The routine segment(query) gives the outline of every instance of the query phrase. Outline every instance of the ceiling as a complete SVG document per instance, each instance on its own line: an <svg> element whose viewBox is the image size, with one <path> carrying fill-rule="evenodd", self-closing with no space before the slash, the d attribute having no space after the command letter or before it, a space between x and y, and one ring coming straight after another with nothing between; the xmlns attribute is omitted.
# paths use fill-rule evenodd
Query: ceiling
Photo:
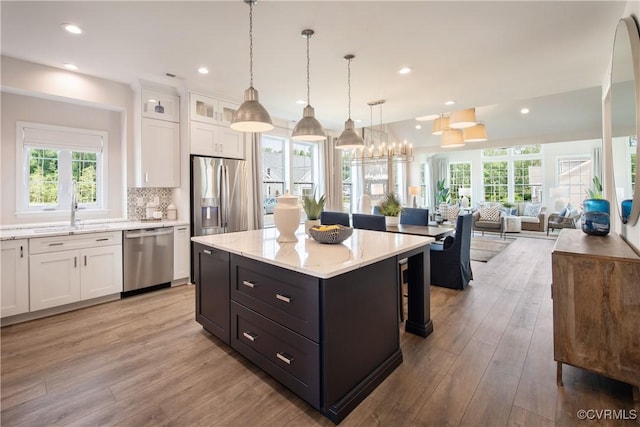
<svg viewBox="0 0 640 427"><path fill-rule="evenodd" d="M601 137L601 86L609 64L615 28L624 11L626 1L441 1L281 1L263 0L254 7L254 84L272 117L294 122L301 118L303 106L294 101L306 98L306 46L300 32L307 27L316 31L311 40L311 104L324 127L340 132L347 117L347 67L343 55L355 54L351 69L352 96L351 117L361 121L355 126L371 126L369 101L385 99L381 117L396 137L436 152L440 139L430 134L431 122L423 122L421 131L415 130L415 117L476 106L478 119L486 123L490 140L483 144L495 146L535 142L551 142ZM59 2L1 1L1 54L58 68L68 61L80 66L79 72L125 83L141 78L207 92L238 101L249 84L248 7L242 0L224 1ZM61 23L74 23L85 29L84 35L74 36L62 31ZM380 109L374 108L373 125L380 125ZM201 66L209 67L209 75L199 75L196 70ZM410 74L400 75L397 70L405 66L413 68ZM449 98L457 102L452 108L443 104ZM526 106L531 112L524 117L519 111Z"/></svg>

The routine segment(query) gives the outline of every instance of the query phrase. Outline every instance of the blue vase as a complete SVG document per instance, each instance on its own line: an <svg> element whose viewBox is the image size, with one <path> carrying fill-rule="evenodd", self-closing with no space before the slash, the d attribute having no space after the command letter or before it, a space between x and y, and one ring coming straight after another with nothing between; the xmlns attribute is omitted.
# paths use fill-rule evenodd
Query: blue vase
<svg viewBox="0 0 640 427"><path fill-rule="evenodd" d="M625 225L627 222L632 210L633 200L631 199L626 199L621 202L621 213L622 221Z"/></svg>
<svg viewBox="0 0 640 427"><path fill-rule="evenodd" d="M610 230L610 202L604 199L587 199L583 201L584 211L582 218L582 231L590 235L596 235L600 236L607 235Z"/></svg>

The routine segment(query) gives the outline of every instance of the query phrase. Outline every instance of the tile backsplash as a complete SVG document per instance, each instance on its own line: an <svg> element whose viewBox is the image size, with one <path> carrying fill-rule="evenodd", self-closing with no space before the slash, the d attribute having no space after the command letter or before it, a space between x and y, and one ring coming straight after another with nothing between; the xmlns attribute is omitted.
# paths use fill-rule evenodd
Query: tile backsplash
<svg viewBox="0 0 640 427"><path fill-rule="evenodd" d="M174 188L127 188L127 218L130 220L140 220L146 218L146 204L149 202L154 202L155 197L158 197L159 203L159 209L162 211L163 219L167 219L167 207L173 203Z"/></svg>

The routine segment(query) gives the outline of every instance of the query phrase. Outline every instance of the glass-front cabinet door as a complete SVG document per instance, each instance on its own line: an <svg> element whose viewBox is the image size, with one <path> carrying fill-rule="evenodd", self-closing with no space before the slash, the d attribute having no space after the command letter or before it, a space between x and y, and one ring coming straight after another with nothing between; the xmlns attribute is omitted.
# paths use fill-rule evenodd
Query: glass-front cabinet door
<svg viewBox="0 0 640 427"><path fill-rule="evenodd" d="M191 120L208 123L229 126L236 110L238 106L233 103L194 93L190 93L190 116Z"/></svg>

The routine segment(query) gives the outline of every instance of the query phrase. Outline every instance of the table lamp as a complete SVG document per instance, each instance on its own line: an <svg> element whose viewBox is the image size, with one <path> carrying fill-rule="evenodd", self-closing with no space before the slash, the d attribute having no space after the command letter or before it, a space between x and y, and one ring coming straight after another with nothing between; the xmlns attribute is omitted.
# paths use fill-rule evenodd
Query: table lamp
<svg viewBox="0 0 640 427"><path fill-rule="evenodd" d="M469 201L468 197L472 196L471 195L471 188L464 188L460 187L458 193L461 198L460 201L461 208L468 208L469 206Z"/></svg>
<svg viewBox="0 0 640 427"><path fill-rule="evenodd" d="M417 201L416 196L420 194L420 187L416 186L409 186L408 188L408 192L410 196L413 196L413 207L416 208L417 208Z"/></svg>

